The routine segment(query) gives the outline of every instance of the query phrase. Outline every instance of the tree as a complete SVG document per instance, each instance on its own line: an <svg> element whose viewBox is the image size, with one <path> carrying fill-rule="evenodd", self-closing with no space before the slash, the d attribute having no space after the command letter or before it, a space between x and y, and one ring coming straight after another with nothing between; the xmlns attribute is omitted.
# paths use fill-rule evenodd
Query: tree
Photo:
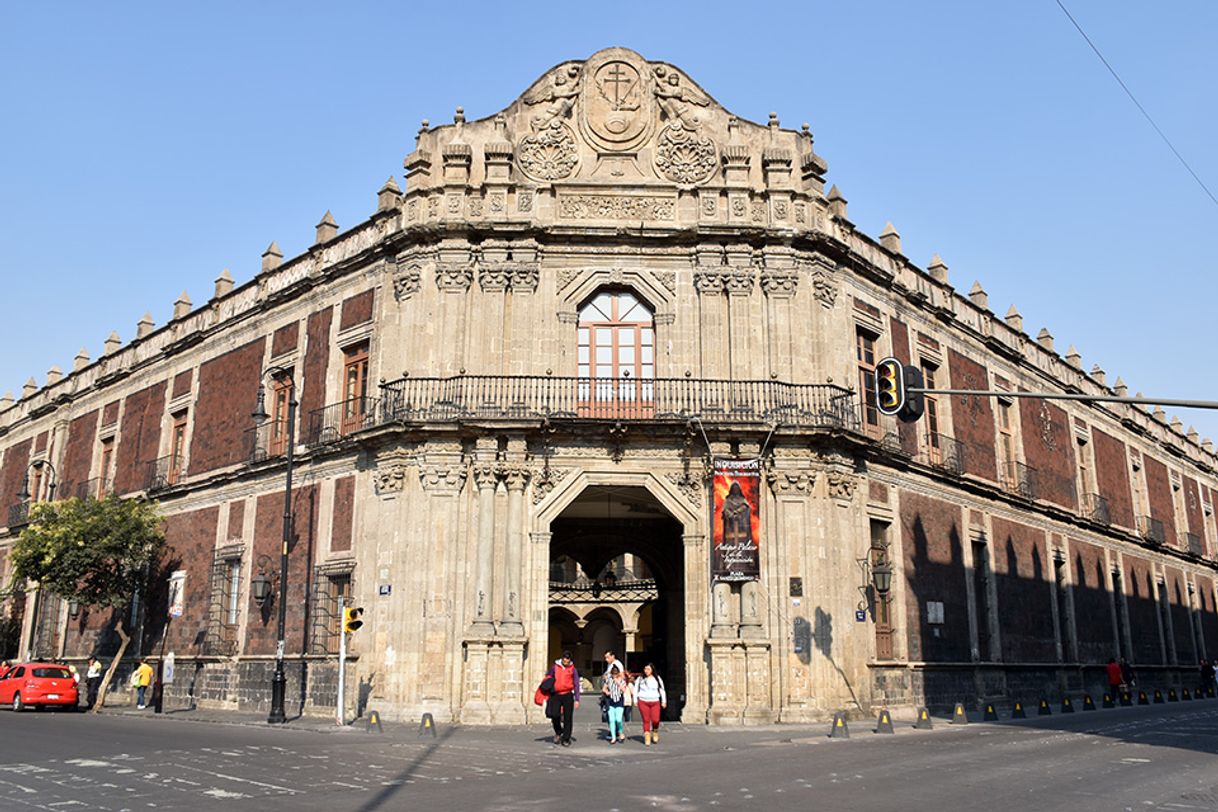
<svg viewBox="0 0 1218 812"><path fill-rule="evenodd" d="M135 595L143 592L150 570L160 557L165 541L157 504L143 499L124 499L112 494L101 500L91 498L39 503L32 506L29 523L15 542L10 553L15 577L37 581L40 588L85 607L119 610L115 630L120 639L120 646L102 681L95 710L104 704L105 695L114 673L131 639L123 624L123 610L129 607Z"/></svg>

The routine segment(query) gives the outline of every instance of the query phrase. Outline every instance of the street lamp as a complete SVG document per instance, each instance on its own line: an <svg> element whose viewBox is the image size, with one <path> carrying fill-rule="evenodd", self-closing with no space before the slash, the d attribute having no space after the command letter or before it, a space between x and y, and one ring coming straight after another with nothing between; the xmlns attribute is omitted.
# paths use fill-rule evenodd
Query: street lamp
<svg viewBox="0 0 1218 812"><path fill-rule="evenodd" d="M53 465L48 460L35 460L29 464L22 483L21 489L18 494L18 498L23 502L28 502L37 495L30 492L29 485L29 478L30 472L46 468L49 474L47 490L48 500L52 500L57 483L57 473Z"/></svg>
<svg viewBox="0 0 1218 812"><path fill-rule="evenodd" d="M271 686L271 707L267 723L280 724L287 722L284 707L286 688L286 678L284 667L289 542L292 536L292 479L294 455L295 425L297 402L295 392L295 383L290 370L279 366L271 366L263 374L259 384L255 410L251 415L257 427L265 424L269 417L265 408L265 388L261 382L268 377L281 386L286 385L288 393L286 464L286 478L280 562L279 598L277 617L277 635L276 664ZM269 593L269 580L264 587L264 602Z"/></svg>
<svg viewBox="0 0 1218 812"><path fill-rule="evenodd" d="M272 587L272 582L265 574L261 572L252 579L251 584L252 598L260 609L264 606L270 595Z"/></svg>

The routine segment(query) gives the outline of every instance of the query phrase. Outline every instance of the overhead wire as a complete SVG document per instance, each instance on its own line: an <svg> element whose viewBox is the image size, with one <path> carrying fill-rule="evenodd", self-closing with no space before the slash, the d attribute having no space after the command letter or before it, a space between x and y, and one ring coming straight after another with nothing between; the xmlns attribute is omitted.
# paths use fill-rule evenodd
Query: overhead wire
<svg viewBox="0 0 1218 812"><path fill-rule="evenodd" d="M1214 204L1218 207L1218 200L1173 144L1132 92L1064 4L1061 0L1054 0L1120 86L1175 156Z"/></svg>

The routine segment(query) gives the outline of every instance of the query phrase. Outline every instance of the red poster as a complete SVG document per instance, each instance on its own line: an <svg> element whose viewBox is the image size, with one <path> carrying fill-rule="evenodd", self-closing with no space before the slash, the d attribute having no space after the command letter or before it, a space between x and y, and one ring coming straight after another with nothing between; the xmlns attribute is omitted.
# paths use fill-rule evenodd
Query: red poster
<svg viewBox="0 0 1218 812"><path fill-rule="evenodd" d="M760 493L760 461L756 459L746 460L715 459L713 471L713 577L714 581L737 582L759 579L759 550L760 530L759 515Z"/></svg>

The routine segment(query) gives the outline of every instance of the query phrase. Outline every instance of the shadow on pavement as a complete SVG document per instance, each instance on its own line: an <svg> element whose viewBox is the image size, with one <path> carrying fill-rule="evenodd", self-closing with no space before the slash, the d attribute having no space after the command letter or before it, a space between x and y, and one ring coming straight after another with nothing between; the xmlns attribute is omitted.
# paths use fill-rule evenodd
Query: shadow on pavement
<svg viewBox="0 0 1218 812"><path fill-rule="evenodd" d="M415 759L400 772L381 790L374 796L358 808L357 812L371 812L385 806L428 760L431 756L453 733L455 728L450 726L418 754Z"/></svg>

